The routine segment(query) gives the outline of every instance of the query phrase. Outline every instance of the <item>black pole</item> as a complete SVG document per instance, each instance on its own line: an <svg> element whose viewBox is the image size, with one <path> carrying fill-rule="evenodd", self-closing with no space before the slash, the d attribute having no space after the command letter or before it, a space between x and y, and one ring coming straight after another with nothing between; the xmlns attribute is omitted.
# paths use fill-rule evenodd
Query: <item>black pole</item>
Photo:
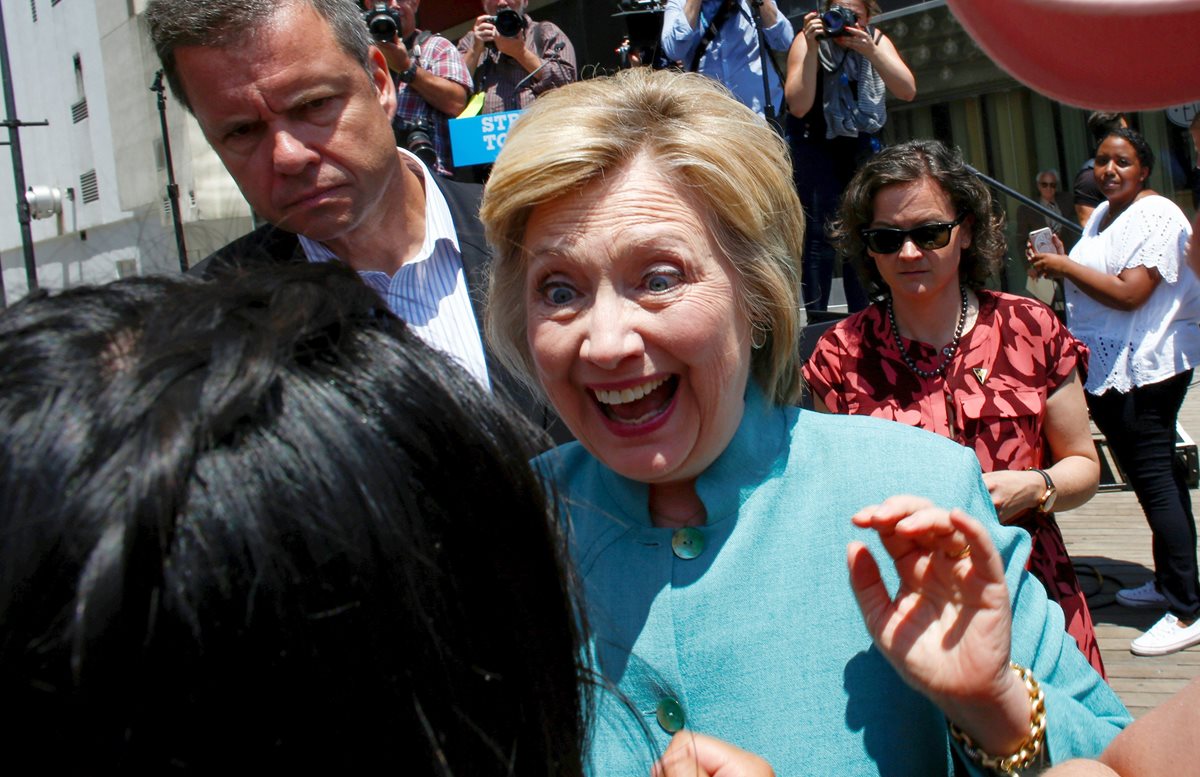
<svg viewBox="0 0 1200 777"><path fill-rule="evenodd" d="M1076 222L1067 218L1060 213L1049 209L1041 205L1029 197L1017 191L995 179L979 171L970 165L964 165L969 171L991 186L1005 193L1039 213L1067 227L1071 232L1082 235L1083 228Z"/></svg>
<svg viewBox="0 0 1200 777"><path fill-rule="evenodd" d="M4 123L9 131L9 143L14 174L17 214L20 226L28 287L30 291L38 289L37 269L30 223L31 219L29 206L26 199L26 189L19 135L21 123L16 117L15 99L10 69L6 32L2 10L0 10L0 71L2 71L3 89L7 115ZM0 306L6 306L6 295L4 291L2 266L0 268Z"/></svg>
<svg viewBox="0 0 1200 777"><path fill-rule="evenodd" d="M172 211L174 229L181 272L186 273L188 269L185 240L179 205L178 187L174 178L173 163L166 117L166 108L165 87L163 83L164 72L161 68L156 74L154 82L150 90L157 93L157 106L159 114L165 161L168 180L167 191Z"/></svg>
<svg viewBox="0 0 1200 777"><path fill-rule="evenodd" d="M764 116L771 127L783 137L784 133L782 121L774 104L769 86L769 80L768 65L771 64L769 51L761 16L761 7L763 0L750 0L751 21L755 28L759 46L760 65L762 73L764 96ZM775 13L779 14L783 12L777 8ZM781 81L781 90L783 85Z"/></svg>

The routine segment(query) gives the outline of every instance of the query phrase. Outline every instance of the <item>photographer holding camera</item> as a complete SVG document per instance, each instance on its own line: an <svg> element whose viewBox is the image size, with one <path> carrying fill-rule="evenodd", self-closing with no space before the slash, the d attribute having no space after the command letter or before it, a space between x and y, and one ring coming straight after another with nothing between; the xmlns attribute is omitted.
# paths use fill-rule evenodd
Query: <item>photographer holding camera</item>
<svg viewBox="0 0 1200 777"><path fill-rule="evenodd" d="M796 36L789 51L785 89L790 114L787 126L792 151L794 179L806 216L806 249L802 267L803 302L808 311L827 310L836 258L825 232L826 220L836 212L843 191L860 164L882 148L878 134L886 121L886 92L908 102L916 96L915 78L888 37L870 25L871 16L880 10L874 0L824 0L824 11L805 14L802 32ZM869 303L853 269L846 265L842 277L849 312L857 312Z"/></svg>
<svg viewBox="0 0 1200 777"><path fill-rule="evenodd" d="M661 39L662 51L668 60L683 62L685 70L698 72L719 82L731 91L735 98L758 113L773 119L779 116L783 100L782 79L775 65L769 69L765 81L763 73L764 59L760 47L760 35L751 10L752 0L668 0L665 6ZM774 0L758 0L762 36L769 48L776 51L785 51L793 38L793 28L786 16L780 12ZM769 101L765 99L767 82L770 90Z"/></svg>
<svg viewBox="0 0 1200 777"><path fill-rule="evenodd" d="M392 123L398 145L414 153L434 171L445 176L453 176L447 121L464 110L471 87L470 73L453 43L445 38L416 28L416 16L421 0L362 0L364 17L391 71L397 90L397 109Z"/></svg>
<svg viewBox="0 0 1200 777"><path fill-rule="evenodd" d="M458 47L469 70L474 73L477 90L486 93L482 113L494 113L524 108L543 92L573 82L576 78L576 64L574 48L565 33L553 23L535 21L525 13L528 0L481 0L485 13L477 18L473 29L459 40Z"/></svg>

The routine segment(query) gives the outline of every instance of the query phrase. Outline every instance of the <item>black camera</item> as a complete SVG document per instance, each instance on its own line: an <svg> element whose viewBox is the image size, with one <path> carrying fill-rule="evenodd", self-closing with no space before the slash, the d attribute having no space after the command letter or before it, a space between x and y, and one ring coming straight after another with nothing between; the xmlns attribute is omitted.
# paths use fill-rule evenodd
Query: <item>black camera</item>
<svg viewBox="0 0 1200 777"><path fill-rule="evenodd" d="M498 11L496 15L489 19L494 26L501 37L512 38L518 37L527 26L527 21L523 16L514 10L505 8Z"/></svg>
<svg viewBox="0 0 1200 777"><path fill-rule="evenodd" d="M824 37L835 38L848 35L847 27L854 27L858 25L858 20L854 11L844 6L834 5L821 15L821 20L825 28Z"/></svg>
<svg viewBox="0 0 1200 777"><path fill-rule="evenodd" d="M391 8L384 2L376 2L371 10L363 11L363 18L375 40L381 42L391 42L398 36L401 20L399 11Z"/></svg>
<svg viewBox="0 0 1200 777"><path fill-rule="evenodd" d="M397 145L411 152L423 161L430 170L437 171L437 155L433 142L433 138L435 131L432 125L426 121L420 120L415 122L403 121L394 122L393 129Z"/></svg>

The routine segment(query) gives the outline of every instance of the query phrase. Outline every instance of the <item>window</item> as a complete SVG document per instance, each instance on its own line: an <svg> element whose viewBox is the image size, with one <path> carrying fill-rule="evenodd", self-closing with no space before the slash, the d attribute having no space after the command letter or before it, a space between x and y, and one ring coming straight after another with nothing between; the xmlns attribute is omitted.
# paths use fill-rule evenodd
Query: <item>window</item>
<svg viewBox="0 0 1200 777"><path fill-rule="evenodd" d="M82 201L85 204L97 201L99 200L99 191L96 173L94 169L86 172L80 176L80 186Z"/></svg>
<svg viewBox="0 0 1200 777"><path fill-rule="evenodd" d="M80 54L75 54L73 58L73 65L78 99L85 99L86 97L84 86L83 71Z"/></svg>
<svg viewBox="0 0 1200 777"><path fill-rule="evenodd" d="M77 101L71 106L72 118L73 123L79 123L88 118L88 107L84 87L83 71L80 54L76 54L73 58L74 69L77 93Z"/></svg>

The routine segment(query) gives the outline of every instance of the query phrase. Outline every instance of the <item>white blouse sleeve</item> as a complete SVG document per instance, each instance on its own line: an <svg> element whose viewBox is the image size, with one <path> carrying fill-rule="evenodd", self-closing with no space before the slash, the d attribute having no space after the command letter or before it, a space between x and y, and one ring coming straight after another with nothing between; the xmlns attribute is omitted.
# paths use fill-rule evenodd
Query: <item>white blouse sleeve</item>
<svg viewBox="0 0 1200 777"><path fill-rule="evenodd" d="M1160 196L1155 196L1146 199L1136 211L1132 211L1118 238L1114 243L1112 258L1116 273L1128 268L1141 266L1156 269L1163 280L1171 285L1176 284L1190 233L1190 227L1182 212L1171 200Z"/></svg>

